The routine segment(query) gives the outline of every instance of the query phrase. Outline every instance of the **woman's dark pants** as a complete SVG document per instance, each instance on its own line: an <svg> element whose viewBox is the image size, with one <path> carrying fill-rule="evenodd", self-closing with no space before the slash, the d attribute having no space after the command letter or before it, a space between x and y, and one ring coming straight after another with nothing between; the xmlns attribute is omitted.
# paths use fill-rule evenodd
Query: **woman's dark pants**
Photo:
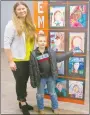
<svg viewBox="0 0 90 115"><path fill-rule="evenodd" d="M21 61L19 62L15 62L17 67L16 71L13 71L14 77L16 81L16 88L17 100L22 101L26 101L27 91L26 92L27 87L27 83L29 76L29 61Z"/></svg>

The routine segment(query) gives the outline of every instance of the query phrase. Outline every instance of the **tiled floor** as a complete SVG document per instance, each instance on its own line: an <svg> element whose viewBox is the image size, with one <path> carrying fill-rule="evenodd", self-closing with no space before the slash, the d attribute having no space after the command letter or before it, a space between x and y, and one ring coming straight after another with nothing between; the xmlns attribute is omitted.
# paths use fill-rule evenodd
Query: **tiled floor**
<svg viewBox="0 0 90 115"><path fill-rule="evenodd" d="M21 114L21 112L18 107L18 102L16 100L15 86L15 82L11 71L10 70L8 66L7 60L5 55L2 51L1 56L1 113L4 114ZM28 98L27 96L28 103L34 106L36 106L36 100L35 96L36 92L36 89L31 88L29 81L28 82ZM72 111L61 109L60 109L60 114L84 114L81 112ZM53 114L51 110L51 108L47 107L45 107L46 114ZM33 114L38 114L37 112L33 111L29 112Z"/></svg>

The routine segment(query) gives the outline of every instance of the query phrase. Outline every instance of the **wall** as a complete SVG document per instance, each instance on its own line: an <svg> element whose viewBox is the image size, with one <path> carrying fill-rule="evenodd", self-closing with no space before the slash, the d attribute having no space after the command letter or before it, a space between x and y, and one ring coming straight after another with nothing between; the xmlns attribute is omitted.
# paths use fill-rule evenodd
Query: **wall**
<svg viewBox="0 0 90 115"><path fill-rule="evenodd" d="M88 29L87 35L88 33L87 38L87 49L86 64L86 78L85 83L86 81L85 86L85 101L84 105L72 103L67 102L63 102L59 101L59 108L62 109L67 110L71 110L79 112L82 112L86 114L89 114L89 97L90 99L89 94L89 89L90 91L89 86L89 81L90 83L89 79L90 80L89 76L90 78L89 74L89 70L90 70L89 66L90 54L90 44L89 46L90 42L90 36L89 38L90 34L90 26L89 28L90 24L90 1L88 7L88 13L89 11L88 16L88 26L89 24ZM45 104L46 106L50 106L51 108L51 105L50 100L45 100Z"/></svg>

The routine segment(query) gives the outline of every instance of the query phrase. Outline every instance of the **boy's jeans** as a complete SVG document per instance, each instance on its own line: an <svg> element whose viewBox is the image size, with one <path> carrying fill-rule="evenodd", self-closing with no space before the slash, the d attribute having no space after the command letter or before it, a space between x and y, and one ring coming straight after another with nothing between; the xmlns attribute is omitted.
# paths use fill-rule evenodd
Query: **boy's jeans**
<svg viewBox="0 0 90 115"><path fill-rule="evenodd" d="M36 94L37 101L37 105L39 110L45 109L44 108L44 90L46 83L47 85L48 92L51 98L52 106L52 108L53 110L58 108L58 103L57 96L55 90L55 79L54 81L53 77L50 77L46 78L41 78L40 84L38 88L37 89L37 96Z"/></svg>

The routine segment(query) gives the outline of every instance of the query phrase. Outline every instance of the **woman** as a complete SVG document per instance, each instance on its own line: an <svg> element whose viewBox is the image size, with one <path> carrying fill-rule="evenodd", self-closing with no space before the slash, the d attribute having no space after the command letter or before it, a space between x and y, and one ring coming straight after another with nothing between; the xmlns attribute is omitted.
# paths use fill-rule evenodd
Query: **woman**
<svg viewBox="0 0 90 115"><path fill-rule="evenodd" d="M32 21L32 19L29 8L28 7L24 2L18 2L14 5L13 9L13 13L12 20L8 22L8 24L6 26L4 36L4 46L5 52L8 58L9 65L14 75L14 76L16 83L16 89L17 99L19 102L19 108L22 110L23 114L29 114L29 111L27 110L33 110L33 107L27 104L26 99L27 94L26 90L27 86L27 82L29 77L29 63L30 51L32 51L34 47L34 43L35 29L34 25Z"/></svg>

